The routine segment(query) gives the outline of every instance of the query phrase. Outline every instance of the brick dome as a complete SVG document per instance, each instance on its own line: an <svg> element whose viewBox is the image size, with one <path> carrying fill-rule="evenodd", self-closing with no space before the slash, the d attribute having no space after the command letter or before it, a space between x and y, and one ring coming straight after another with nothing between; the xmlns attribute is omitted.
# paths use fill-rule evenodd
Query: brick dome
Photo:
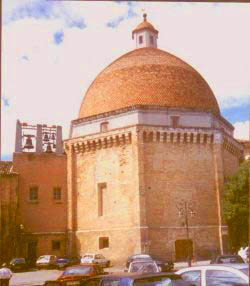
<svg viewBox="0 0 250 286"><path fill-rule="evenodd" d="M79 118L89 117L95 115L137 105L186 108L209 111L216 114L220 114L219 106L213 93L209 86L199 73L189 65L180 59L160 49L147 47L134 50L120 57L103 70L90 85L82 102L79 114Z"/></svg>

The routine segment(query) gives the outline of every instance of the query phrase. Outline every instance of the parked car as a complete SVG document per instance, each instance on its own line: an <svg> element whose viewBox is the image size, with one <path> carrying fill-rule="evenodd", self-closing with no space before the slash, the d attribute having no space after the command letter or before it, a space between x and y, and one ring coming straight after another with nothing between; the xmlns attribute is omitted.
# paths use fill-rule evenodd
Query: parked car
<svg viewBox="0 0 250 286"><path fill-rule="evenodd" d="M42 255L44 256L40 256L37 260L36 263L36 267L39 269L45 268L48 269L53 269L57 268L57 257L54 255Z"/></svg>
<svg viewBox="0 0 250 286"><path fill-rule="evenodd" d="M126 268L128 269L131 262L136 261L155 261L158 267L160 268L161 272L169 272L173 271L174 267L174 263L171 261L165 261L158 259L157 258L147 254L134 254L136 255L129 256L126 263Z"/></svg>
<svg viewBox="0 0 250 286"><path fill-rule="evenodd" d="M128 272L145 273L156 273L161 272L160 268L157 265L155 261L134 261L130 263L127 273Z"/></svg>
<svg viewBox="0 0 250 286"><path fill-rule="evenodd" d="M249 286L249 264L216 264L218 265L213 264L213 265L200 266L196 266L182 269L176 272L178 274L182 276L182 278L188 282L190 286L218 286L216 285L225 286Z"/></svg>
<svg viewBox="0 0 250 286"><path fill-rule="evenodd" d="M110 265L110 260L106 259L102 254L85 254L81 259L81 263L92 263L99 264L103 267L109 267Z"/></svg>
<svg viewBox="0 0 250 286"><path fill-rule="evenodd" d="M79 256L77 257L70 257L71 263L71 265L79 265L81 262L81 257Z"/></svg>
<svg viewBox="0 0 250 286"><path fill-rule="evenodd" d="M237 263L245 263L245 262L241 256L239 255L220 255L216 257L210 261L210 264L220 264Z"/></svg>
<svg viewBox="0 0 250 286"><path fill-rule="evenodd" d="M10 261L9 266L11 270L11 271L16 272L20 272L27 271L29 269L29 265L27 261L26 262L25 258L14 258Z"/></svg>
<svg viewBox="0 0 250 286"><path fill-rule="evenodd" d="M69 257L57 257L57 268L60 269L61 269L71 266L71 261Z"/></svg>
<svg viewBox="0 0 250 286"><path fill-rule="evenodd" d="M105 274L105 273L102 267L98 264L83 264L81 265L67 267L64 272L60 275L56 281L60 283L58 285L68 286L71 285L80 285L80 281L82 281L90 278L93 276ZM45 285L49 285L55 283L51 281L46 281Z"/></svg>
<svg viewBox="0 0 250 286"><path fill-rule="evenodd" d="M80 258L76 257L70 257L65 256L61 257L57 257L57 267L58 269L62 269L67 267L80 264Z"/></svg>
<svg viewBox="0 0 250 286"><path fill-rule="evenodd" d="M188 286L188 283L183 280L180 275L172 273L145 273L141 274L133 273L113 273L111 274L94 277L85 281L81 282L80 286L128 286L130 285L137 286Z"/></svg>

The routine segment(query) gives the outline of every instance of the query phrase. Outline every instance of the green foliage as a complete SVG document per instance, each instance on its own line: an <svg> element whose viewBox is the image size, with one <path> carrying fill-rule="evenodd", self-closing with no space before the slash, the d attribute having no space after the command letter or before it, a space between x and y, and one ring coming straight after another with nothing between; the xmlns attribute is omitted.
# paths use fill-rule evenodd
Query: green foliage
<svg viewBox="0 0 250 286"><path fill-rule="evenodd" d="M241 165L238 171L232 176L228 179L225 185L224 202L223 212L228 228L230 243L231 248L238 249L239 247L248 245L249 238L248 234L249 224L249 183L250 175L249 177L250 169L250 161L244 161Z"/></svg>

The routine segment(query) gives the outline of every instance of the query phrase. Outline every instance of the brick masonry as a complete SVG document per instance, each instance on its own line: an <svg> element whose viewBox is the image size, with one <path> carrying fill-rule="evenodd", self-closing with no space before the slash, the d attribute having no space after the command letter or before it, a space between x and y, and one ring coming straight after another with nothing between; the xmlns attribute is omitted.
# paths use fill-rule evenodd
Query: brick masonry
<svg viewBox="0 0 250 286"><path fill-rule="evenodd" d="M28 255L28 246L29 242L35 242L37 245L36 257L46 254L52 254L61 255L65 253L66 239L67 211L67 176L66 172L67 168L67 159L65 154L47 153L27 153L14 153L13 158L13 170L19 174L19 203L20 223L24 225L23 240L24 246L23 255L27 257ZM32 186L38 186L38 196L37 200L30 200L29 193ZM53 198L53 187L60 187L62 196L58 201ZM60 241L60 250L56 249L52 249L52 241L54 240Z"/></svg>

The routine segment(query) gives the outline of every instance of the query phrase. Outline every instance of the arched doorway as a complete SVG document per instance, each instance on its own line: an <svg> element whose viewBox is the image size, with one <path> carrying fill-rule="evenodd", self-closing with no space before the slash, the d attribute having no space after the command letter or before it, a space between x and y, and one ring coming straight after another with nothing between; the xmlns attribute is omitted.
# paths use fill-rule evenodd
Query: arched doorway
<svg viewBox="0 0 250 286"><path fill-rule="evenodd" d="M175 249L176 261L186 261L189 259L187 258L192 258L193 254L193 243L191 239L185 239L181 240L176 240L175 243Z"/></svg>

